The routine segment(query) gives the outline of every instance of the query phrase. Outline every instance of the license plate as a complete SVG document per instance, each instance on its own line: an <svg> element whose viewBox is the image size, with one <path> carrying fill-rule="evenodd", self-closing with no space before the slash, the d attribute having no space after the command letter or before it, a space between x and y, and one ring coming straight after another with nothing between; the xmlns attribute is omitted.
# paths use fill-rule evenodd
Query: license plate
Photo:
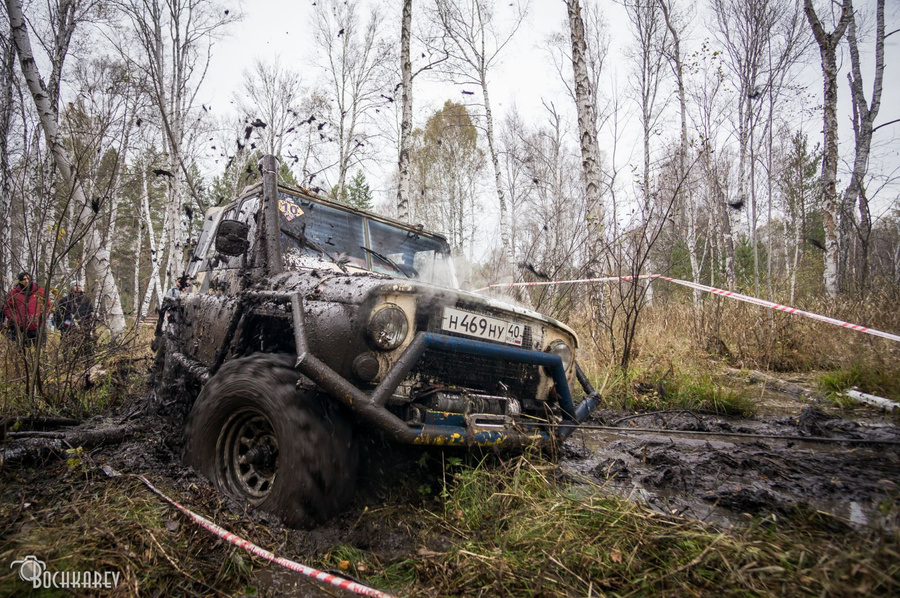
<svg viewBox="0 0 900 598"><path fill-rule="evenodd" d="M522 346L524 333L524 325L448 307L445 307L443 311L442 330L467 336L501 342L518 346Z"/></svg>

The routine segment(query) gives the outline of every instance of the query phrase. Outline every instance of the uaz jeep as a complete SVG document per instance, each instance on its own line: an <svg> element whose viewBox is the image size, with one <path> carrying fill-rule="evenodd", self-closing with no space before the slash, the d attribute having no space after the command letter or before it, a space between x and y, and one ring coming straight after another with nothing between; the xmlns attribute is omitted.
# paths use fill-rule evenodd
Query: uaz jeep
<svg viewBox="0 0 900 598"><path fill-rule="evenodd" d="M290 525L307 525L339 509L351 493L357 458L353 430L376 430L395 443L467 447L548 443L565 437L598 404L598 397L575 362L576 336L570 328L554 319L458 288L447 242L440 235L275 184L275 158L263 158L263 180L230 205L209 210L189 268L192 286L165 299L157 336L156 393L164 400L196 396L186 421L184 451L186 462L205 475L221 491L277 516ZM576 408L571 390L577 379L585 394Z"/></svg>

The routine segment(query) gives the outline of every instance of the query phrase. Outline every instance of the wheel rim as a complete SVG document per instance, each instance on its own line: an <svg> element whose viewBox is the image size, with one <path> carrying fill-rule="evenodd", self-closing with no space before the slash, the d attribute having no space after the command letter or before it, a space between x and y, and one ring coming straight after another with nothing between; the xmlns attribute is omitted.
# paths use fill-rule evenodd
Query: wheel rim
<svg viewBox="0 0 900 598"><path fill-rule="evenodd" d="M278 469L278 445L274 429L268 418L256 409L246 408L232 414L223 427L218 439L216 452L217 468L231 492L257 503L262 502L271 492Z"/></svg>

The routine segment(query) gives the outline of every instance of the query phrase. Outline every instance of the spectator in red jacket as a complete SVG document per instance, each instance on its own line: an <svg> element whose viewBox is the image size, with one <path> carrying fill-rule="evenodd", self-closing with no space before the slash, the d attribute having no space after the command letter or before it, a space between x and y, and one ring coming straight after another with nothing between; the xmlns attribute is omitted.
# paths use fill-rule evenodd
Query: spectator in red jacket
<svg viewBox="0 0 900 598"><path fill-rule="evenodd" d="M45 298L45 290L32 281L31 276L28 272L21 272L18 277L18 284L13 287L7 295L3 310L4 324L14 338L26 344L33 344L43 327L50 309L49 300Z"/></svg>

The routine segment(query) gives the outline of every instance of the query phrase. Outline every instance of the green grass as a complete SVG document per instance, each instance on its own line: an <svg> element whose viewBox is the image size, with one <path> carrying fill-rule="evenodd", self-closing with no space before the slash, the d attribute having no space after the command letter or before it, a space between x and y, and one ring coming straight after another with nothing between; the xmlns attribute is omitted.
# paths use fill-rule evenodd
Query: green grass
<svg viewBox="0 0 900 598"><path fill-rule="evenodd" d="M725 385L708 374L696 376L684 376L676 381L674 385L675 401L681 408L703 410L725 415L737 415L747 417L754 414L756 410L756 405L747 395L745 391L731 387Z"/></svg>
<svg viewBox="0 0 900 598"><path fill-rule="evenodd" d="M688 367L678 370L671 368L666 371L634 369L624 375L620 374L613 378L606 395L607 401L624 409L652 411L670 409L686 409L710 412L723 415L737 415L746 417L756 413L756 405L749 397L745 390L734 386L734 382L724 377L718 377L709 372Z"/></svg>
<svg viewBox="0 0 900 598"><path fill-rule="evenodd" d="M900 400L900 373L886 368L864 367L858 364L854 364L848 368L840 368L819 375L819 386L820 390L834 397L840 396L845 390L856 387L863 392L895 400Z"/></svg>
<svg viewBox="0 0 900 598"><path fill-rule="evenodd" d="M886 594L900 590L900 568L894 556L899 547L897 535L862 537L846 528L840 536L817 525L794 522L757 521L737 531L722 531L691 521L659 514L638 505L607 494L595 485L559 483L554 465L520 457L497 467L480 466L456 474L441 513L425 513L432 534L450 539L450 546L442 551L420 551L417 559L403 561L408 574L415 572L416 584L402 588L402 594L417 595L633 595L672 596L704 594L725 596L843 594L865 587L869 593Z"/></svg>

